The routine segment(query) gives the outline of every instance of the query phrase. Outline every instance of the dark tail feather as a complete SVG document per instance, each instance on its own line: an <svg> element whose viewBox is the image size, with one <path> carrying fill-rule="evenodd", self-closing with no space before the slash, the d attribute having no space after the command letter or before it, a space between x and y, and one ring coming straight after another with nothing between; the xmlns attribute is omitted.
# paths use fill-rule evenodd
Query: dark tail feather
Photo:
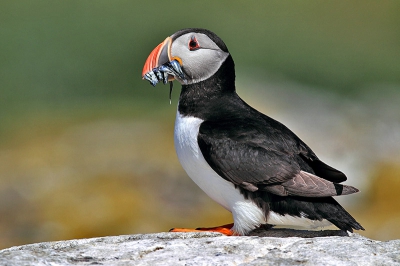
<svg viewBox="0 0 400 266"><path fill-rule="evenodd" d="M333 197L316 197L312 198L288 196L284 197L265 193L263 196L263 202L269 202L270 210L282 215L288 214L294 216L301 217L305 215L308 219L320 221L324 219L327 220L340 229L346 231L353 232L353 230L365 230Z"/></svg>
<svg viewBox="0 0 400 266"><path fill-rule="evenodd" d="M353 230L365 230L336 200L332 199L334 198L329 198L329 201L325 202L321 202L316 204L317 210L323 218L329 221L340 229L346 231L353 232Z"/></svg>

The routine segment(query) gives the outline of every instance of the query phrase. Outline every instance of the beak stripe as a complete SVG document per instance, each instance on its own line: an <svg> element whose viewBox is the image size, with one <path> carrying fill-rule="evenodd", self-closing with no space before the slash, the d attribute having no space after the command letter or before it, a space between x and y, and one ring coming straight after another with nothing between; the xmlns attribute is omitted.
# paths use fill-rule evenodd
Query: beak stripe
<svg viewBox="0 0 400 266"><path fill-rule="evenodd" d="M142 77L154 68L155 68L166 62L170 61L171 56L170 53L170 49L172 42L172 41L171 37L167 37L164 41L157 46L150 54L147 59L144 65L142 72Z"/></svg>

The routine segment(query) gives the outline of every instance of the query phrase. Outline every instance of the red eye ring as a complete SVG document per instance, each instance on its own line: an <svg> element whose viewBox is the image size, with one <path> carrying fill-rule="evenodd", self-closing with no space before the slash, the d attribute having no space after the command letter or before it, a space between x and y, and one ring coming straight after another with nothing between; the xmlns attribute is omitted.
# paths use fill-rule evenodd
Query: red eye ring
<svg viewBox="0 0 400 266"><path fill-rule="evenodd" d="M189 43L188 46L190 51L196 50L200 48L200 46L195 36L192 36L190 40L189 39Z"/></svg>

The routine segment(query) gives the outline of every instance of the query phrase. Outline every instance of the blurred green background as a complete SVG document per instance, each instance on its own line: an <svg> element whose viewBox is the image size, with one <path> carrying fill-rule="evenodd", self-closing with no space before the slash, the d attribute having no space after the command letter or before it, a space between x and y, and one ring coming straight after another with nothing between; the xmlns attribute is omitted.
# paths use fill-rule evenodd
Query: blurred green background
<svg viewBox="0 0 400 266"><path fill-rule="evenodd" d="M231 222L231 215L201 192L180 167L173 146L173 126L180 85L176 82L172 102L169 106L167 86L152 87L141 79L141 69L150 51L167 36L182 28L200 27L212 30L224 40L235 60L238 92L248 103L287 125L309 144L322 159L345 172L349 178L348 183L362 189L359 194L338 199L367 230L362 235L381 240L400 238L400 1L248 1L87 1L83 0L53 1L2 0L0 7L0 248L34 242L111 235L166 231L172 227L212 226Z"/></svg>

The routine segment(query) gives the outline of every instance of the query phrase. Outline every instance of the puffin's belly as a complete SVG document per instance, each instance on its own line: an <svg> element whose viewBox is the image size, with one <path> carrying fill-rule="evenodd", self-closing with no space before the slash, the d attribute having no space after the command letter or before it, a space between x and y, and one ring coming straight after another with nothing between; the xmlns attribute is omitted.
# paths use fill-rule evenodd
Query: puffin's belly
<svg viewBox="0 0 400 266"><path fill-rule="evenodd" d="M228 210L231 211L232 203L244 200L239 191L235 189L233 184L220 177L208 164L205 160L200 150L197 140L200 124L204 121L194 117L182 117L178 112L176 119L174 139L175 143L175 148L180 162L187 173L196 184L214 200L216 201Z"/></svg>
<svg viewBox="0 0 400 266"><path fill-rule="evenodd" d="M250 200L246 200L240 192L235 188L233 184L220 177L208 164L204 158L200 150L197 139L200 125L204 120L193 117L183 117L178 112L176 116L174 138L176 151L179 159L182 166L190 177L207 195L227 209L232 212L235 224L233 229L240 233L244 233L254 229L261 224L266 223L265 216L262 210L258 207Z"/></svg>

